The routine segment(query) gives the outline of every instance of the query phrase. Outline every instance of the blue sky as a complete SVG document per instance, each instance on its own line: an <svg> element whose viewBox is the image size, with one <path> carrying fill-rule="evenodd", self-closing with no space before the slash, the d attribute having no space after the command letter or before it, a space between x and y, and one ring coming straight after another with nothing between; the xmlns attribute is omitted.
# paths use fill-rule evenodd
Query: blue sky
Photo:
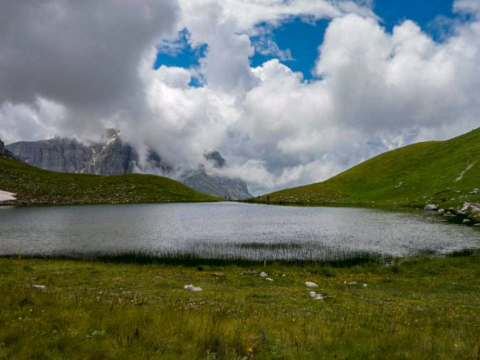
<svg viewBox="0 0 480 360"><path fill-rule="evenodd" d="M318 56L318 47L323 41L324 33L329 24L329 20L305 21L297 17L284 22L281 26L272 30L269 38L275 42L281 50L289 50L292 59L281 60L291 69L302 73L305 79L313 79L312 69ZM382 20L382 24L389 32L396 25L407 19L414 21L420 25L424 31L439 41L442 29L437 20L443 18L451 19L454 15L452 11L453 0L403 0L399 1L385 0L375 0L374 11ZM179 34L179 40L174 43L176 51L159 51L154 67L156 70L162 65L186 68L199 65L199 59L204 56L207 47L192 48L187 42L188 32L185 30ZM256 52L250 61L253 67L258 66L269 60L279 56L273 55L266 55ZM252 37L251 42L255 43L261 37ZM191 85L201 85L194 78Z"/></svg>

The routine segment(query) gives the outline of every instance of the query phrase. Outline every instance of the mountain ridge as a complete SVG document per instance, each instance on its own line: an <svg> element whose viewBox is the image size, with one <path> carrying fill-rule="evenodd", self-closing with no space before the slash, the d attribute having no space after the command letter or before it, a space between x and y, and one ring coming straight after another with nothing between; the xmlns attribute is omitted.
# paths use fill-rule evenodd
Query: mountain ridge
<svg viewBox="0 0 480 360"><path fill-rule="evenodd" d="M149 151L144 167L140 165L139 156L135 149L121 138L121 132L110 130L104 143L85 144L75 139L65 138L57 138L32 142L17 142L5 146L10 152L30 165L47 170L69 173L79 173L103 175L109 176L136 173L139 169L142 173L161 174L179 181L198 191L215 197L236 199L243 199L251 197L246 183L240 179L232 179L224 176L207 174L204 167L200 166L196 169L181 170L181 176L171 176L180 172L161 158L155 151ZM218 151L214 151L205 154L205 159L213 164L214 168L220 169L227 167L227 163Z"/></svg>
<svg viewBox="0 0 480 360"><path fill-rule="evenodd" d="M206 202L219 201L220 199L198 192L178 182L168 178L154 175L130 174L111 176L105 176L90 174L75 174L49 171L34 167L10 157L7 152L3 151L0 144L0 190L14 194L17 200L3 202L3 204L25 205L38 205L103 204L154 203L189 202Z"/></svg>

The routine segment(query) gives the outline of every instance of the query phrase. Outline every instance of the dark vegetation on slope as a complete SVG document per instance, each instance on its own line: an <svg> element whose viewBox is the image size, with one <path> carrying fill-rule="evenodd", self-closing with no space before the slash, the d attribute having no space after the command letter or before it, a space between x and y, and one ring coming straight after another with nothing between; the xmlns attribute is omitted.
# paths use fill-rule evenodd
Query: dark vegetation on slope
<svg viewBox="0 0 480 360"><path fill-rule="evenodd" d="M97 175L60 173L43 170L15 160L0 156L0 189L17 194L17 200L15 204L27 205L38 204L105 204L128 203L196 202L213 201L219 200L214 197L202 194L178 182L167 178L151 175L132 174L115 176L101 176Z"/></svg>
<svg viewBox="0 0 480 360"><path fill-rule="evenodd" d="M182 169L173 163L169 163L159 154L150 148L148 152L145 163L141 163L139 154L134 147L124 141L119 131L109 129L100 142L86 144L71 138L61 138L57 137L49 140L33 141L23 141L6 145L5 149L9 151L19 159L33 166L49 171L72 173L81 173L101 175L121 175L139 172L146 174L161 174L168 177L181 175L178 180L187 186L199 192L220 198L245 199L252 196L248 191L247 184L239 178L233 179L219 174L207 173L203 165L189 169ZM218 169L229 167L226 161L217 150L203 154L205 159Z"/></svg>

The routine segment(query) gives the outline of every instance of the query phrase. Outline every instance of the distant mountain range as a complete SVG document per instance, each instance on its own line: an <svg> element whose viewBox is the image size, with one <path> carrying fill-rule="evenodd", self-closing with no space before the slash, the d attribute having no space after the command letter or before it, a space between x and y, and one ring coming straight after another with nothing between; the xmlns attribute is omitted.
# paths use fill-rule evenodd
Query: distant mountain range
<svg viewBox="0 0 480 360"><path fill-rule="evenodd" d="M5 146L5 150L29 164L36 167L52 171L70 173L82 173L104 175L119 175L137 172L146 173L159 173L168 177L178 172L173 165L166 163L158 153L150 151L145 165L140 165L139 156L134 148L122 140L120 132L109 129L104 142L87 145L74 139L66 138L60 138L31 142L17 142ZM179 181L192 188L202 193L222 198L243 199L252 197L245 182L240 179L234 179L214 174L208 174L203 166L199 165L197 169L186 169L181 171ZM215 151L203 155L216 168L224 168L228 166L226 161L219 152Z"/></svg>

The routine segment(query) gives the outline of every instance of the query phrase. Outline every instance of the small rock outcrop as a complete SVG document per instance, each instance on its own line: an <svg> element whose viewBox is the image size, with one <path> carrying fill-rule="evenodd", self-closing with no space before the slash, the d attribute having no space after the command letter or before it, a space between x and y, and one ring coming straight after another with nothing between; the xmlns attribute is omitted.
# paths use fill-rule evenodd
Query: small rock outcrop
<svg viewBox="0 0 480 360"><path fill-rule="evenodd" d="M464 214L470 219L476 222L480 222L480 204L465 202L460 212Z"/></svg>
<svg viewBox="0 0 480 360"><path fill-rule="evenodd" d="M48 288L44 285L32 285L32 288L38 290L45 290Z"/></svg>
<svg viewBox="0 0 480 360"><path fill-rule="evenodd" d="M439 210L439 206L434 204L427 204L424 209L426 211L437 211Z"/></svg>
<svg viewBox="0 0 480 360"><path fill-rule="evenodd" d="M4 157L9 158L16 159L14 155L5 147L4 143L0 138L0 157Z"/></svg>
<svg viewBox="0 0 480 360"><path fill-rule="evenodd" d="M315 299L316 300L322 300L324 299L322 294L316 294L316 293L312 291L312 292L309 293L309 295L310 297Z"/></svg>
<svg viewBox="0 0 480 360"><path fill-rule="evenodd" d="M194 285L190 284L191 285L186 285L185 284L184 289L194 292L199 292L203 291L203 289L199 287L195 287Z"/></svg>

